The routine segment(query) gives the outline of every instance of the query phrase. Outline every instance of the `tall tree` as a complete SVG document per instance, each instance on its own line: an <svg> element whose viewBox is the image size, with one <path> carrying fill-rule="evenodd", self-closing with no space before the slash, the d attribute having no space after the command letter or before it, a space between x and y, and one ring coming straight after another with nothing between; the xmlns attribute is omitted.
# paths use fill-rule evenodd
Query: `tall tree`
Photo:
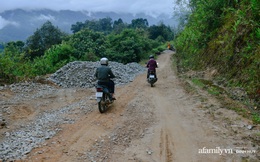
<svg viewBox="0 0 260 162"><path fill-rule="evenodd" d="M119 19L114 21L113 26L113 31L117 34L118 34L124 30L126 28L127 28L128 25L125 23L123 21L120 17Z"/></svg>
<svg viewBox="0 0 260 162"><path fill-rule="evenodd" d="M106 40L104 34L100 32L96 32L92 30L88 29L84 29L76 33L71 36L68 42L68 44L74 48L74 53L73 57L80 60L96 61L97 57L102 57L106 48Z"/></svg>
<svg viewBox="0 0 260 162"><path fill-rule="evenodd" d="M106 33L106 34L112 31L112 19L109 17L105 18L99 20L99 24L101 27L102 32Z"/></svg>
<svg viewBox="0 0 260 162"><path fill-rule="evenodd" d="M131 25L129 25L133 28L146 28L150 25L149 24L147 19L139 18L138 19L134 19L131 21Z"/></svg>
<svg viewBox="0 0 260 162"><path fill-rule="evenodd" d="M158 26L154 25L148 28L149 34L149 38L151 39L155 39L159 37L159 36L163 38L164 40L165 41L169 41L173 39L174 38L174 34L170 27L168 25L168 27L164 24L162 23Z"/></svg>
<svg viewBox="0 0 260 162"><path fill-rule="evenodd" d="M61 43L63 38L65 35L65 33L61 32L61 30L57 27L53 26L53 25L50 21L46 21L41 27L41 28L36 30L33 35L28 38L26 42L26 56L30 58L30 59L34 59L36 57L44 55L45 50L49 48L53 45Z"/></svg>
<svg viewBox="0 0 260 162"><path fill-rule="evenodd" d="M71 29L72 32L75 33L83 29L83 27L84 29L86 25L84 23L80 22L76 22L76 24L72 24Z"/></svg>

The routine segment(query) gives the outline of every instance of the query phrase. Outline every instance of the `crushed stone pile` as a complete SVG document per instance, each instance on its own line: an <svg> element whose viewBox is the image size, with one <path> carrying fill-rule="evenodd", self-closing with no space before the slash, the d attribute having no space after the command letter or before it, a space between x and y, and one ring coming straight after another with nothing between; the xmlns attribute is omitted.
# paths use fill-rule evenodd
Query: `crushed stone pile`
<svg viewBox="0 0 260 162"><path fill-rule="evenodd" d="M62 87L67 88L78 87L89 88L94 87L96 83L96 79L94 76L95 71L98 66L100 66L99 62L80 61L76 61L67 64L50 76L49 80ZM140 74L146 71L146 68L137 63L129 63L124 65L124 64L116 62L109 62L109 66L112 70L116 78L113 79L116 85L120 85L128 83L132 81L135 77L135 76Z"/></svg>
<svg viewBox="0 0 260 162"><path fill-rule="evenodd" d="M0 140L0 161L10 161L25 158L27 154L31 152L33 148L39 147L43 144L45 140L52 138L55 134L61 130L60 126L61 124L74 123L75 119L66 117L66 114L75 114L85 112L85 114L94 110L94 108L90 105L86 105L85 100L80 101L51 111L41 112L32 122L25 124L21 124L17 130L10 131L6 131L3 135L4 138ZM90 88L96 85L96 80L94 76L96 68L101 64L98 62L91 62L75 61L68 64L61 68L47 79L64 88L83 87ZM34 99L43 98L51 94L57 93L59 91L54 87L44 84L29 82L24 83L17 83L4 87L0 86L0 91L8 89L16 95L9 100L0 101L0 127L7 127L5 118L2 114L12 114L13 112L9 105L22 103L25 101L29 101ZM117 62L110 62L109 65L116 77L114 80L117 86L133 81L136 75L140 74L146 71L146 68L137 63L130 63L125 65Z"/></svg>

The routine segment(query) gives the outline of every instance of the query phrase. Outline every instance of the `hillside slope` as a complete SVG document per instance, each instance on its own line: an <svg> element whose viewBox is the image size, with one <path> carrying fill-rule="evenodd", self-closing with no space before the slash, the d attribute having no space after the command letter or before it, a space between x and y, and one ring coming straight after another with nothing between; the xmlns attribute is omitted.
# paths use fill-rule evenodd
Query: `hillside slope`
<svg viewBox="0 0 260 162"><path fill-rule="evenodd" d="M189 70L196 70L201 71L210 70L215 71L213 80L222 86L229 87L238 87L246 93L247 97L243 99L243 102L247 102L250 100L254 102L251 106L251 111L254 111L253 107L260 108L260 22L260 2L255 0L249 1L245 0L239 1L222 1L224 0L211 1L193 0L191 5L193 6L193 12L189 18L188 24L176 40L175 43L178 53L180 67Z"/></svg>

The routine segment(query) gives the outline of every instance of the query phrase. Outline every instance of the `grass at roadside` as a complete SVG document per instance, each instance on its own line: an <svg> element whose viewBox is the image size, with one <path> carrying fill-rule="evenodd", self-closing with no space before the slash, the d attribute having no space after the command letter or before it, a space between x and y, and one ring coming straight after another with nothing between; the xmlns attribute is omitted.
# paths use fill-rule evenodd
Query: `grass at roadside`
<svg viewBox="0 0 260 162"><path fill-rule="evenodd" d="M254 124L260 124L260 116L257 110L257 107L253 108L248 103L248 99L244 101L233 100L230 94L225 88L215 84L214 83L213 81L200 78L195 76L189 77L185 74L187 73L181 73L179 70L178 75L182 81L183 86L188 93L192 94L196 94L200 93L197 91L202 90L206 92L213 97L214 97L219 100L219 101L222 105L224 107L227 109L235 111L238 114L246 118L251 120ZM173 66L177 67L177 65L176 61L173 61ZM204 98L200 100L207 100L203 97L201 98Z"/></svg>
<svg viewBox="0 0 260 162"><path fill-rule="evenodd" d="M241 115L253 121L254 124L260 124L260 115L251 109L242 102L234 100L230 98L230 94L223 88L217 85L213 84L213 82L212 81L196 78L192 78L191 81L190 87L195 87L192 89L196 89L196 87L201 89L207 91L207 93L218 99L224 107L230 110L232 110Z"/></svg>

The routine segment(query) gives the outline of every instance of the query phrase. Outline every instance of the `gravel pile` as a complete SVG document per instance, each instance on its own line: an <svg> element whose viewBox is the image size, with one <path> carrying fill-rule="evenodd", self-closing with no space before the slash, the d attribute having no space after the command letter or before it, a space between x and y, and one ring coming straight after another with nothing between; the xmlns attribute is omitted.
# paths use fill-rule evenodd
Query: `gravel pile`
<svg viewBox="0 0 260 162"><path fill-rule="evenodd" d="M91 108L84 104L84 101L80 101L80 102L65 106L58 110L51 111L47 112L43 112L38 118L29 124L21 125L19 130L14 131L10 132L5 132L5 138L0 144L0 161L10 160L23 159L27 154L31 152L32 149L40 146L44 141L53 137L56 133L60 131L59 125L64 124L74 123L76 119L70 119L63 116L64 114L68 114L75 113L74 111L79 107L84 110L86 114L88 111L92 111Z"/></svg>
<svg viewBox="0 0 260 162"><path fill-rule="evenodd" d="M65 114L76 114L83 111L86 113L93 111L91 105L86 105L86 101L80 101L66 106L59 109L43 112L40 113L35 120L27 124L21 124L18 130L4 132L4 139L1 139L0 144L0 161L6 161L19 159L23 159L33 148L38 147L46 140L54 136L60 130L60 125L66 123L73 123L77 119L70 119L65 117ZM71 88L76 87L91 88L97 83L94 77L95 69L100 65L99 62L83 62L77 61L69 63L50 76L48 80L64 88ZM25 82L27 83L21 83L13 84L7 87L0 87L0 91L9 89L13 93L15 93L14 97L8 100L0 100L0 127L6 127L6 123L4 114L12 114L10 107L10 105L21 103L39 98L43 98L58 91L58 89L48 85L42 84ZM132 82L136 75L140 74L146 71L147 69L136 63L123 64L115 62L110 62L109 65L116 76L115 80L116 86Z"/></svg>
<svg viewBox="0 0 260 162"><path fill-rule="evenodd" d="M85 87L87 88L94 87L96 83L96 79L94 76L95 71L98 66L100 66L100 62L90 62L77 61L69 63L50 76L49 80L64 88L79 87ZM113 62L109 62L109 68L110 66L113 72L116 77L117 78L113 79L116 85L120 85L128 83L132 81L133 81L134 77L137 75L146 71L146 68L137 63L129 63L125 65L121 63Z"/></svg>

